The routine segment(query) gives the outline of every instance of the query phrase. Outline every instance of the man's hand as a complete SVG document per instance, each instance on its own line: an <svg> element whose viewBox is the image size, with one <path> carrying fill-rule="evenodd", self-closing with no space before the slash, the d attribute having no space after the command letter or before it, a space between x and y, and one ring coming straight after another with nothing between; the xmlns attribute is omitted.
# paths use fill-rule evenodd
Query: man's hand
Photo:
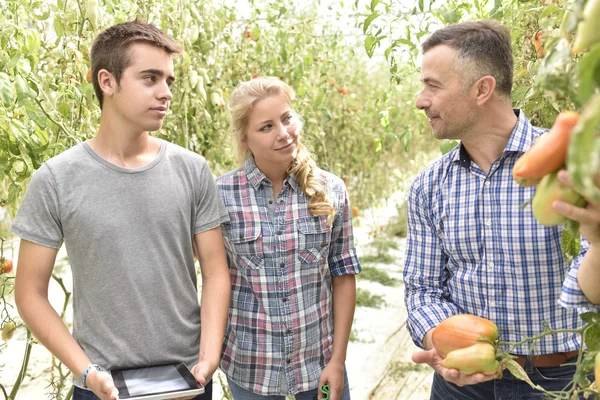
<svg viewBox="0 0 600 400"><path fill-rule="evenodd" d="M320 387L325 384L329 385L330 391L330 400L339 400L342 396L344 385L344 364L330 362L324 369L321 373L318 388L318 399L324 398L324 394L320 391Z"/></svg>
<svg viewBox="0 0 600 400"><path fill-rule="evenodd" d="M107 372L105 371L91 370L86 377L86 386L97 396L102 400L119 400L119 394L118 390L115 386L112 376Z"/></svg>
<svg viewBox="0 0 600 400"><path fill-rule="evenodd" d="M441 376L447 381L461 387L467 385L472 385L495 379L498 374L486 374L478 373L470 375L463 374L455 369L449 369L441 366L440 364L443 359L433 347L431 350L421 351L412 355L413 362L420 364L428 364Z"/></svg>

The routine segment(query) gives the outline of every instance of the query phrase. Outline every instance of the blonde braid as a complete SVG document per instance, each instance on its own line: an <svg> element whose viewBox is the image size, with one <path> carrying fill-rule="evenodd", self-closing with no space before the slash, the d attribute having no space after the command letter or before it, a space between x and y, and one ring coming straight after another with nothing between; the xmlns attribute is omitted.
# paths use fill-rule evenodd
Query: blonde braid
<svg viewBox="0 0 600 400"><path fill-rule="evenodd" d="M306 148L301 143L296 157L286 172L289 174L294 174L302 189L305 194L309 199L308 206L310 213L314 216L326 215L328 223L331 226L336 213L335 208L330 204L324 184L315 175L315 171L317 167L315 162Z"/></svg>

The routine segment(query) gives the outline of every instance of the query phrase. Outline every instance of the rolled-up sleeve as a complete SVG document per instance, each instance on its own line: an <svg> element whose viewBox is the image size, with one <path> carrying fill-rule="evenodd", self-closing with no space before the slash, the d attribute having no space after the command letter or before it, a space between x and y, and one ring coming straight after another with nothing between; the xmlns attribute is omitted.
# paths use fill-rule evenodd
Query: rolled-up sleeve
<svg viewBox="0 0 600 400"><path fill-rule="evenodd" d="M581 313L591 311L600 312L600 306L594 304L589 301L580 288L577 277L580 265L589 247L589 243L585 240L581 240L581 252L573 261L563 283L561 294L558 301L560 305L566 308L576 308Z"/></svg>
<svg viewBox="0 0 600 400"><path fill-rule="evenodd" d="M351 275L357 274L362 270L355 250L352 223L352 217L349 199L346 188L341 179L335 183L333 193L337 196L336 207L336 214L333 222L329 254L328 258L329 266L332 276Z"/></svg>

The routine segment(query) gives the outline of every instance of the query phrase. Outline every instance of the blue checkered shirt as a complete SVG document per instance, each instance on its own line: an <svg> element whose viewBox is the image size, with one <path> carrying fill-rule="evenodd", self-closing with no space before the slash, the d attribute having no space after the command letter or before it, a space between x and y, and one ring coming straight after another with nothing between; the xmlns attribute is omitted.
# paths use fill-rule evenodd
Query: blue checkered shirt
<svg viewBox="0 0 600 400"><path fill-rule="evenodd" d="M576 310L559 306L558 301L569 264L564 261L561 249L562 226L546 227L536 222L529 205L521 206L533 198L535 187L523 188L512 179L512 170L515 162L545 130L531 125L523 113L515 109L518 121L503 153L492 165L487 175L474 163L461 145L455 148L421 172L412 183L408 201L408 235L404 274L405 284L405 299L408 312L408 328L415 344L421 347L425 334L446 318L458 313L466 313L490 319L498 325L501 341L518 342L525 336L533 336L544 331L544 322L554 329L571 329L582 325ZM543 338L531 352L536 355L570 351L580 348L579 338L576 334L563 333ZM531 342L514 349L516 354L529 354ZM581 262L581 253L574 262Z"/></svg>
<svg viewBox="0 0 600 400"><path fill-rule="evenodd" d="M317 388L321 373L331 358L333 347L333 306L332 279L336 276L359 273L361 269L354 246L348 194L342 179L321 170L315 170L315 176L322 181L336 213L332 226L328 225L326 216L312 216L309 211L307 199L294 175L288 176L278 197L274 197L272 185L250 157L243 166L217 179L217 186L229 213L230 222L223 224L223 228L232 284L231 304L220 367L224 373L237 384L243 388L262 395L284 395L307 391Z"/></svg>

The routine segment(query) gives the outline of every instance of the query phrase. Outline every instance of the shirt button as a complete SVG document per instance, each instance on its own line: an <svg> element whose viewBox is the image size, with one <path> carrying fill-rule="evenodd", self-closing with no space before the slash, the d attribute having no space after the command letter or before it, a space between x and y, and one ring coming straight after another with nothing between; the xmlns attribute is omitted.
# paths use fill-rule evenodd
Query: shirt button
<svg viewBox="0 0 600 400"><path fill-rule="evenodd" d="M289 329L287 329L286 332L286 334L289 334L287 335L291 334L291 330Z"/></svg>
<svg viewBox="0 0 600 400"><path fill-rule="evenodd" d="M280 229L277 233L279 235L281 235L283 233Z"/></svg>
<svg viewBox="0 0 600 400"><path fill-rule="evenodd" d="M489 227L493 224L492 223L491 220L487 220L486 222L485 220L485 225Z"/></svg>
<svg viewBox="0 0 600 400"><path fill-rule="evenodd" d="M288 364L292 363L291 362L291 359L287 359L286 362Z"/></svg>
<svg viewBox="0 0 600 400"><path fill-rule="evenodd" d="M239 236L240 239L243 239L244 237L241 233Z"/></svg>
<svg viewBox="0 0 600 400"><path fill-rule="evenodd" d="M496 306L496 302L494 301L490 301L489 304L490 307L494 307Z"/></svg>
<svg viewBox="0 0 600 400"><path fill-rule="evenodd" d="M285 267L285 263L281 262L283 263L280 263L280 267L283 268Z"/></svg>
<svg viewBox="0 0 600 400"><path fill-rule="evenodd" d="M270 199L269 204L273 204L273 201L271 200Z"/></svg>
<svg viewBox="0 0 600 400"><path fill-rule="evenodd" d="M285 302L283 303L287 302L287 298L282 298L282 302Z"/></svg>
<svg viewBox="0 0 600 400"><path fill-rule="evenodd" d="M494 262L489 262L488 265L489 268L493 268L494 266Z"/></svg>
<svg viewBox="0 0 600 400"><path fill-rule="evenodd" d="M484 182L485 186L490 186L491 182L490 184L490 181L485 180L487 181Z"/></svg>

